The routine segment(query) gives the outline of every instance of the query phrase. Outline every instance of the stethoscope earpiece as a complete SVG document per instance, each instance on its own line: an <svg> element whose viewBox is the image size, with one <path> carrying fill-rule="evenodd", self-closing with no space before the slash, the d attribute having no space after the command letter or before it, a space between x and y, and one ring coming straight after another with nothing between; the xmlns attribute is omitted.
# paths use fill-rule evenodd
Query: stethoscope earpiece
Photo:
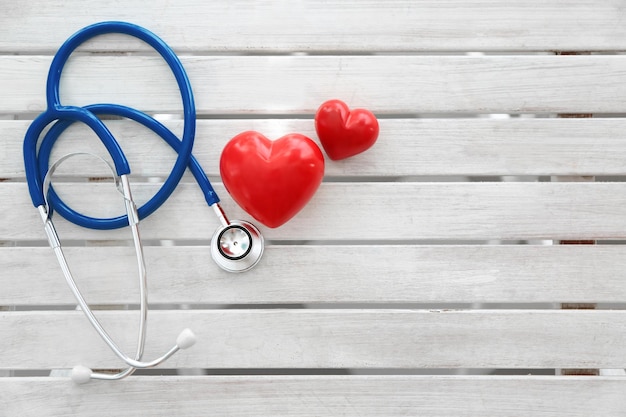
<svg viewBox="0 0 626 417"><path fill-rule="evenodd" d="M186 349L192 346L196 343L197 339L195 335L190 329L186 328L177 336L176 345L165 355L152 363L144 363L137 361L133 361L129 358L127 358L127 363L129 363L130 367L116 374L94 373L92 369L82 365L78 365L72 368L71 373L71 378L74 383L79 384L86 384L92 379L97 379L112 380L121 379L133 373L136 368L141 367L147 368L154 366L168 358L177 351L182 349Z"/></svg>
<svg viewBox="0 0 626 417"><path fill-rule="evenodd" d="M214 234L211 243L211 256L219 267L229 272L244 272L254 267L261 259L264 249L264 240L259 230L252 224L248 222L239 220L233 220L226 225L218 228Z"/></svg>

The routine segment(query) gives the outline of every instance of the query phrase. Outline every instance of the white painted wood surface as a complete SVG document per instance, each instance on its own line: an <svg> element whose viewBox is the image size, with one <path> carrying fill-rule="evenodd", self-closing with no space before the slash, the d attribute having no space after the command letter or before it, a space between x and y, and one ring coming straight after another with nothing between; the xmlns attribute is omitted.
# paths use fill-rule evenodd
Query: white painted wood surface
<svg viewBox="0 0 626 417"><path fill-rule="evenodd" d="M381 139L367 152L342 162L325 164L326 177L358 179L362 177L384 177L432 175L618 175L624 172L624 162L626 158L626 123L623 118L569 119L480 119L476 118L442 119L380 119ZM219 152L230 138L245 130L256 130L273 139L292 132L299 132L317 141L314 126L310 119L218 119L198 121L194 153L209 176L219 176ZM108 121L107 125L121 144L132 166L132 176L166 176L173 165L174 153L168 146L150 132L134 123L126 121ZM0 150L0 178L24 178L21 141L30 121L0 121L0 137L12 138ZM53 160L69 152L83 151L102 154L102 145L88 128L77 124L69 128L59 141L53 152ZM89 158L77 158L66 162L71 168L60 168L65 176L97 176L103 174L102 166L93 164L94 160ZM182 132L183 121L165 121L166 126L176 132Z"/></svg>
<svg viewBox="0 0 626 417"><path fill-rule="evenodd" d="M602 372L604 377L516 376L512 373L549 372L556 368L625 368L626 288L623 277L626 260L626 190L622 177L626 172L626 71L624 9L622 1L571 0L510 2L505 0L435 1L234 1L122 2L35 0L6 4L0 20L0 278L0 416L114 415L347 416L626 416L626 380L620 372ZM277 230L262 228L269 246L257 269L235 277L217 269L210 259L207 243L218 224L189 177L162 210L141 224L149 270L150 303L147 358L170 347L181 328L192 327L200 343L168 360L163 373L233 373L241 376L158 376L160 370L120 382L73 386L67 378L47 377L48 372L80 364L105 368L122 366L97 337L73 302L28 196L21 159L23 135L33 117L45 108L44 84L53 52L72 32L87 24L106 19L130 20L153 30L176 49L190 75L200 116L195 153L214 181L230 218L250 218L227 195L218 178L219 151L234 134L254 128L273 138L297 131L316 139L312 116L321 102L334 97L373 110L381 119L381 137L372 150L343 162L327 161L325 181L311 203L294 219ZM165 65L139 43L116 35L89 42L69 63L62 85L63 103L80 104L109 101L163 114L173 131L181 132L179 95ZM138 295L129 231L97 232L76 228L54 217L77 280L115 338L130 352L134 349ZM150 133L128 121L108 121L130 158L135 195L144 202L167 173L174 155ZM121 202L110 184L85 182L84 176L107 176L89 160L76 159L62 167L57 188L80 208L99 215L121 214ZM100 145L84 127L71 126L54 155L81 149L99 152ZM581 311L551 310L560 303L610 303L611 310ZM609 245L547 246L542 243L560 239L609 239ZM549 176L598 175L596 183L547 183ZM585 112L601 117L586 119L555 119L556 114ZM557 51L592 51L588 56L555 55ZM502 373L506 376L461 376L465 373Z"/></svg>
<svg viewBox="0 0 626 417"><path fill-rule="evenodd" d="M451 113L607 113L624 111L623 98L626 94L626 55L568 56L555 55L503 56L417 56L413 55L347 56L182 56L181 60L194 86L196 106L199 113L212 115L235 114L240 115L313 114L322 102L339 96L353 107L365 106L380 114ZM61 87L61 100L64 104L81 105L103 102L122 104L146 111L182 113L179 92L167 66L160 58L149 56L77 56L67 64L67 72ZM0 56L0 88L3 92L0 112L23 113L44 111L45 103L44 87L51 58L47 56L9 56Z"/></svg>
<svg viewBox="0 0 626 417"><path fill-rule="evenodd" d="M158 356L171 347L180 331L188 326L199 338L195 346L172 357L161 368L277 368L281 369L302 368L399 368L503 368L514 369L587 368L618 368L623 366L623 347L626 343L626 311L526 310L418 310L370 308L362 309L275 309L152 311L149 316L149 335L145 359ZM122 367L123 363L105 346L80 311L28 312L0 312L0 333L17 348L0 356L0 368L14 367L18 369L70 368L79 364L97 369ZM107 330L127 352L133 352L139 311L98 311L97 315Z"/></svg>
<svg viewBox="0 0 626 417"><path fill-rule="evenodd" d="M320 416L335 417L340 410L341 415L353 417L370 416L390 417L412 415L435 417L455 416L460 417L548 417L565 415L575 417L601 416L606 417L623 417L626 406L625 377L544 377L522 376L493 377L383 376L228 376L224 377L146 377L127 380L118 385L110 384L98 384L76 387L59 378L20 378L10 383L0 378L0 400L8 405L4 410L9 415L18 414L25 417L58 416L70 410L78 415L100 417L123 414L128 415L130 410L139 410L143 417L167 417L173 415L205 415L210 412L221 415L238 416L264 416L289 415L307 417ZM34 401L44 402L48 405L44 410L31 407Z"/></svg>
<svg viewBox="0 0 626 417"><path fill-rule="evenodd" d="M186 246L146 247L151 303L164 305L171 304L257 304L400 303L401 307L409 303L480 303L621 302L626 298L623 273L626 266L626 247L618 245L580 246L500 245L311 245L268 245L263 262L243 279L235 279L215 265L206 246ZM73 305L75 301L64 284L52 252L47 248L22 247L0 249L0 263L9 271L21 271L22 279L16 280L14 274L0 274L0 305ZM138 288L134 278L135 258L131 247L68 247L66 253L81 288L92 304L136 304Z"/></svg>
<svg viewBox="0 0 626 417"><path fill-rule="evenodd" d="M620 0L607 0L600 2L589 0L568 0L511 2L506 0L431 0L380 2L376 0L272 2L259 2L252 0L235 0L227 3L187 0L148 6L140 0L106 3L90 0L54 1L37 0L26 3L8 4L0 18L0 26L3 30L0 42L0 51L53 52L70 32L98 20L108 19L133 21L152 28L181 52L289 52L296 51L319 52L354 51L365 53L380 51L403 52L442 50L447 51L622 50L626 30L623 26L624 11ZM93 48L119 50L120 41L105 41ZM46 36L42 38L39 30L46 27Z"/></svg>
<svg viewBox="0 0 626 417"><path fill-rule="evenodd" d="M269 240L331 240L345 243L354 240L395 242L408 240L443 239L479 240L498 239L617 239L626 237L626 217L623 209L626 204L626 183L536 183L532 182L436 183L417 182L403 183L342 182L338 183L323 183L307 206L285 225L276 229L260 227ZM219 224L195 183L180 184L170 199L155 214L142 222L142 236L148 239L189 239L207 241ZM42 227L36 210L16 211L13 206L29 207L30 202L26 185L19 183L7 183L0 190L0 211L5 213L5 222L0 225L0 235L7 239L41 240ZM58 185L59 193L67 196L67 202L86 214L106 217L124 214L123 202L112 183L97 183L89 184L71 183ZM57 217L55 224L63 239L129 239L130 232L124 229L108 231L84 230ZM233 218L249 217L233 203L221 184L215 183L215 190L225 198L223 206ZM137 202L145 202L155 193L161 184L137 184L132 188Z"/></svg>

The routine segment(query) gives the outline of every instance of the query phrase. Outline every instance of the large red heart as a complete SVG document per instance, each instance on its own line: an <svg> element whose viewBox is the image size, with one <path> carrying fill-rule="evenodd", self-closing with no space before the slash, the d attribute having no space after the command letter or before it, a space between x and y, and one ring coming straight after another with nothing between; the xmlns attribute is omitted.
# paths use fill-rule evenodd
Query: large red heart
<svg viewBox="0 0 626 417"><path fill-rule="evenodd" d="M247 212L257 220L267 226L273 228L280 226L297 214L313 196L322 181L324 173L324 157L317 144L304 135L292 133L273 141L258 132L248 131L239 134L230 140L222 151L220 162L220 173L226 188L236 202Z"/></svg>
<svg viewBox="0 0 626 417"><path fill-rule="evenodd" d="M315 115L315 127L321 143L329 157L334 160L341 160L358 154L370 148L376 142L379 132L378 122L373 113L365 109L356 109L350 110L346 104L339 100L329 100L321 105Z"/></svg>

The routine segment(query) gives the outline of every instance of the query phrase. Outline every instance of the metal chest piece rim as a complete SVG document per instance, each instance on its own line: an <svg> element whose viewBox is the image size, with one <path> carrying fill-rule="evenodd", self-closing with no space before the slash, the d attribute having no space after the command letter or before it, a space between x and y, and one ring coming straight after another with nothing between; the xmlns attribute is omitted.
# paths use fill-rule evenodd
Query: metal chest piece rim
<svg viewBox="0 0 626 417"><path fill-rule="evenodd" d="M228 225L219 227L214 234L211 243L211 254L213 259L219 267L229 272L244 272L249 270L255 266L261 259L264 249L264 240L259 230L252 224L248 222L240 220L231 220Z"/></svg>

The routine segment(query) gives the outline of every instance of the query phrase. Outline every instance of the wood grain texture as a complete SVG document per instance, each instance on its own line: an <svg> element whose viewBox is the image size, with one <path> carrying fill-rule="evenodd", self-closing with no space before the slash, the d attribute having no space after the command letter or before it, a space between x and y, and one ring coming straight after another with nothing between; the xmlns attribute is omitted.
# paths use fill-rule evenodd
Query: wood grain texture
<svg viewBox="0 0 626 417"><path fill-rule="evenodd" d="M626 247L605 245L585 247L507 245L503 246L343 246L292 246L267 246L263 261L253 270L237 278L217 267L210 257L209 247L145 247L148 268L149 296L151 304L173 304L323 303L379 303L483 303L622 302L626 299L626 288L623 284L623 272L626 267ZM0 265L3 272L0 276L0 305L35 306L39 305L76 304L49 248L3 248L0 252ZM135 274L135 259L131 247L73 247L66 250L72 269L87 300L92 304L137 304L139 297Z"/></svg>
<svg viewBox="0 0 626 417"><path fill-rule="evenodd" d="M621 238L626 235L626 217L622 211L626 201L626 185L622 183L323 183L310 202L297 216L278 229L261 228L266 238L284 240L386 241L436 239L597 239ZM153 215L142 222L141 235L147 239L199 239L207 242L219 224L195 184L181 184L170 199ZM5 213L0 229L0 238L4 240L41 240L44 236L37 210L28 208L30 204L26 184L7 182L0 190L0 212ZM89 215L110 216L124 213L123 202L113 185L101 183L87 184L58 184L59 193L66 197L69 204ZM57 216L55 224L62 239L129 239L129 230L95 231L73 226ZM223 206L230 218L249 218L230 199L221 185L216 184L216 190L223 198ZM148 200L160 185L141 183L133 186L133 193L139 203Z"/></svg>
<svg viewBox="0 0 626 417"><path fill-rule="evenodd" d="M160 417L176 415L293 416L625 417L626 375L611 371L612 377L416 376L414 371L516 369L625 369L626 310L489 309L491 303L624 303L625 245L532 246L509 244L518 239L588 240L626 238L626 184L422 182L425 176L529 176L625 175L626 119L552 120L552 114L624 113L626 92L625 9L622 1L563 0L511 2L507 0L376 0L272 2L183 0L172 2L64 0L6 3L0 16L0 196L0 375L0 416L129 415ZM122 366L77 310L50 249L24 184L21 143L30 120L45 108L45 80L53 53L72 32L89 23L112 19L133 21L154 31L177 50L192 80L199 117L196 153L210 175L217 180L219 151L234 134L254 128L274 138L295 130L315 138L312 116L322 102L333 97L374 111L381 119L381 137L373 150L347 161L327 164L326 180L313 200L298 216L277 231L261 227L269 245L259 268L235 277L217 269L206 248L217 222L188 176L163 209L140 225L148 259L150 304L146 360L164 353L184 326L195 330L199 344L172 357L163 367L202 373L202 368L262 376L141 376L115 383L72 384L68 378L16 378L20 370L59 373L77 364L110 369ZM60 90L63 104L118 103L180 119L180 95L166 66L139 41L112 34L90 42L69 61ZM138 322L136 278L129 231L95 232L75 227L54 216L73 271L108 331L124 350L133 352ZM145 202L167 174L174 156L146 130L126 121L109 122L131 159L135 197ZM117 215L123 211L122 201L109 183L82 184L78 176L107 177L90 160L76 160L62 167L57 188L82 210L97 215ZM73 125L56 151L101 150L92 133ZM216 184L230 218L250 218L232 202L221 184ZM422 303L468 303L470 310L427 310ZM492 113L519 114L525 118L485 119ZM437 243L488 241L488 245L439 245ZM166 122L177 133L183 128L179 119ZM349 372L391 375L308 375ZM583 51L582 56L558 55L561 51Z"/></svg>
<svg viewBox="0 0 626 417"><path fill-rule="evenodd" d="M623 112L626 93L626 55L585 56L389 56L183 56L181 60L190 77L199 113L216 115L229 114L248 115L271 114L313 114L322 102L338 96L354 107L366 107L379 114L454 113L592 113ZM146 111L180 113L181 106L178 89L166 65L158 58L149 56L95 55L81 55L68 61L61 88L63 104L81 105L105 102L122 104ZM4 95L0 105L0 113L20 113L41 112L45 107L45 82L51 58L46 56L0 56L0 89Z"/></svg>
<svg viewBox="0 0 626 417"><path fill-rule="evenodd" d="M508 377L338 376L269 376L249 377L228 376L224 377L168 377L134 378L116 384L98 383L76 386L61 378L38 378L0 379L0 404L6 414L28 417L58 416L73 413L87 417L134 414L149 417L168 417L172 415L205 415L209 409L211 414L237 417L286 415L306 417L330 416L363 417L390 417L412 415L427 417L483 417L487 416L510 417L550 417L566 415L572 417L622 417L626 404L626 379L622 377L536 377L530 376Z"/></svg>
<svg viewBox="0 0 626 417"><path fill-rule="evenodd" d="M507 119L503 120L465 118L457 119L380 119L381 135L375 146L361 155L340 162L326 164L325 173L331 177L386 177L420 175L622 175L626 173L626 121L622 119ZM262 119L222 120L198 120L194 154L209 176L219 176L219 158L224 145L238 133L248 130L256 130L274 139L292 132L299 132L319 142L311 119ZM175 157L173 151L151 132L130 121L106 121L107 125L121 145L130 161L133 175L159 177L168 175ZM0 136L7 139L0 149L0 178L23 178L22 141L30 121L0 121ZM83 125L76 124L66 131L55 147L52 160L71 152L83 151L106 155L101 143L90 130ZM106 172L92 158L70 160L61 169L65 176L99 176ZM179 136L183 125L182 121L166 121L166 125Z"/></svg>
<svg viewBox="0 0 626 417"><path fill-rule="evenodd" d="M404 52L408 51L563 50L623 50L626 33L623 26L624 12L621 1L558 0L547 3L539 0L532 0L516 3L504 0L441 1L433 0L380 2L373 0L346 1L342 2L309 0L289 3L240 0L225 2L208 2L200 0L187 0L170 3L161 2L150 7L138 0L104 4L97 1L52 1L38 0L33 2L8 4L0 19L3 35L0 39L0 51L13 52L54 51L63 40L80 27L102 20L126 20L143 25L156 32L180 52L203 51L279 52L378 51ZM118 50L129 43L114 37L93 45L94 50ZM142 49L138 43L131 43L132 49Z"/></svg>
<svg viewBox="0 0 626 417"><path fill-rule="evenodd" d="M622 347L626 344L626 311L562 310L457 310L319 309L254 309L250 310L194 310L152 311L149 317L146 359L160 355L172 346L178 333L185 327L191 328L198 337L198 344L168 359L166 367L171 368L506 368L626 368ZM94 368L120 368L120 362L96 334L80 311L15 312L0 312L0 333L5 341L0 361L0 368L17 369L68 368L80 364ZM133 352L139 311L98 311L97 315L107 330L123 349Z"/></svg>

